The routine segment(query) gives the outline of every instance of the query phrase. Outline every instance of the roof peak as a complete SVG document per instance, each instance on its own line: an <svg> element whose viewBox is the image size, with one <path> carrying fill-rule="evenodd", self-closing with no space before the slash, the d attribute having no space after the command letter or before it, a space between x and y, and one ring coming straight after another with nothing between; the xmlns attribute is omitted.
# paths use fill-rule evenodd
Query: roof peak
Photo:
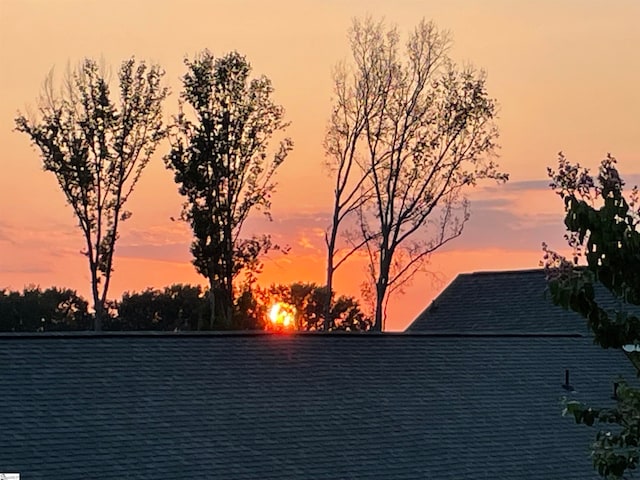
<svg viewBox="0 0 640 480"><path fill-rule="evenodd" d="M502 275L524 274L528 274L545 273L545 268L541 267L536 268L528 268L509 270L483 270L471 272L462 272L457 275L459 276L465 276ZM581 270L588 268L582 264L578 266L574 266L574 269Z"/></svg>
<svg viewBox="0 0 640 480"><path fill-rule="evenodd" d="M486 275L504 275L523 274L544 273L544 268L531 268L529 269L503 270L484 270L472 272L464 272L459 274L458 276L469 276L473 275L477 276Z"/></svg>

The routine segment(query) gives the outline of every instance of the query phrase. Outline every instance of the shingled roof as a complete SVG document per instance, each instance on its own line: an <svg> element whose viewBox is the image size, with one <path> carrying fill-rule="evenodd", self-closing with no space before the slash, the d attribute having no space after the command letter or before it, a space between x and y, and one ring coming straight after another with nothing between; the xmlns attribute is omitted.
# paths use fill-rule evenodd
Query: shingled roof
<svg viewBox="0 0 640 480"><path fill-rule="evenodd" d="M418 479L596 479L588 453L595 431L561 416L560 398L564 395L602 405L612 404L612 381L619 373L630 379L636 374L622 351L598 349L589 338L566 335L437 335L411 334L197 335L193 334L33 335L0 335L0 417L1 433L0 466L5 472L20 472L23 479L187 479ZM573 393L562 388L566 368L570 371Z"/></svg>
<svg viewBox="0 0 640 480"><path fill-rule="evenodd" d="M458 275L430 305L413 321L406 331L444 331L459 332L478 331L503 333L512 332L546 333L572 333L589 334L586 322L582 316L554 305L549 294L543 268L533 270L498 271L467 273ZM620 307L619 303L601 284L596 284L595 292L597 301L608 311ZM640 308L626 306L632 311L637 311L640 315Z"/></svg>

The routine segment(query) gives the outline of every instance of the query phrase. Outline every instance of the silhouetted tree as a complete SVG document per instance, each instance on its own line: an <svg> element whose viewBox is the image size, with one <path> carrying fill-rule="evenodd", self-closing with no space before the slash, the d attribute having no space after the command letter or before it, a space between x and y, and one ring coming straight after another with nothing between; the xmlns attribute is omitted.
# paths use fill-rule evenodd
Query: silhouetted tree
<svg viewBox="0 0 640 480"><path fill-rule="evenodd" d="M208 291L199 286L176 284L162 289L148 288L141 292L125 292L120 300L113 303L112 307L113 311L104 323L104 330L119 331L189 331L200 330L209 325L210 313L210 304L208 298ZM238 290L233 307L231 328L238 330L262 330L264 326L264 309L258 303L253 291L244 287ZM224 325L216 324L213 329L222 329Z"/></svg>
<svg viewBox="0 0 640 480"><path fill-rule="evenodd" d="M329 292L333 291L333 278L336 271L351 255L364 245L364 241L357 242L345 251L339 251L337 243L341 225L367 201L371 200L372 190L365 185L369 172L359 160L358 151L365 133L366 119L380 106L376 105L377 97L373 91L373 85L369 85L370 75L357 76L343 62L336 66L333 75L333 109L324 142L327 167L333 175L334 187L333 208L330 227L325 231L325 242L327 250L326 286ZM324 329L329 331L331 320L331 295L325 295ZM351 31L351 46L354 51L358 47ZM373 66L363 64L362 68L367 69Z"/></svg>
<svg viewBox="0 0 640 480"><path fill-rule="evenodd" d="M166 159L167 167L174 171L180 194L186 197L181 218L190 224L195 237L191 249L197 271L210 282L211 319L209 329L219 321L224 328L232 328L233 280L243 268L256 268L259 263L258 258L274 246L267 235L245 239L241 238L243 224L252 210L258 210L269 216L271 194L274 190L273 174L285 159L292 146L291 140L284 139L271 157L268 152L269 141L277 133L285 129L283 108L272 102L273 87L269 79L263 76L255 79L249 79L251 68L245 57L235 52L215 60L211 53L204 51L193 60L185 60L188 71L183 78L182 103L176 121L177 132L171 136L172 148ZM192 108L192 118L184 112L184 102Z"/></svg>
<svg viewBox="0 0 640 480"><path fill-rule="evenodd" d="M430 254L460 234L469 215L463 188L475 185L479 179L490 178L505 182L508 178L491 159L496 146L497 128L494 122L496 103L487 94L484 74L470 67L458 68L448 57L449 37L430 22L421 21L409 37L404 55L400 53L400 41L397 29L369 19L354 21L349 34L353 62L338 68L334 77L335 103L326 140L327 151L336 171L336 183L333 220L328 237L327 285L330 285L335 263L335 236L347 215L354 214L358 227L348 235L352 248L364 247L369 261L368 271L375 298L375 330L382 331L388 294L398 290L422 268Z"/></svg>
<svg viewBox="0 0 640 480"><path fill-rule="evenodd" d="M164 331L197 330L210 315L208 304L205 294L200 286L176 284L161 290L148 288L142 292L125 292L117 305L117 315L105 329L116 330L157 330Z"/></svg>
<svg viewBox="0 0 640 480"><path fill-rule="evenodd" d="M119 224L132 215L124 206L156 147L165 134L162 123L161 105L167 94L167 89L160 84L164 72L157 66L148 66L143 62L137 63L132 59L123 62L119 70L119 100L113 100L105 74L94 60L86 59L77 69L68 72L61 90L54 90L52 76L46 80L44 91L39 100L39 118L30 118L20 115L16 118L17 130L27 134L40 151L45 170L54 173L63 192L78 219L86 244L85 254L89 261L96 330L100 330L106 314L105 306L113 267L113 259Z"/></svg>
<svg viewBox="0 0 640 480"><path fill-rule="evenodd" d="M233 330L264 330L266 323L266 306L261 301L261 297L258 291L258 287L252 284L246 282L236 289L232 319Z"/></svg>
<svg viewBox="0 0 640 480"><path fill-rule="evenodd" d="M22 292L0 289L0 331L29 332L82 330L90 330L92 318L88 311L88 303L73 290L54 287L42 290L38 287L30 286L25 288Z"/></svg>
<svg viewBox="0 0 640 480"><path fill-rule="evenodd" d="M594 341L604 348L623 348L636 351L630 354L637 362L638 348L640 344L640 250L640 220L639 193L636 186L625 199L623 181L618 172L615 159L609 156L601 162L597 178L578 164L572 164L560 153L557 170L548 169L552 181L550 185L564 201L568 244L573 250L573 258L569 261L543 244L545 265L548 275L549 289L554 303L583 315L594 336ZM640 390L620 381L617 390L617 405L612 408L593 408L575 401L566 402L566 411L574 415L576 422L592 426L597 422L601 428L592 447L593 463L600 475L608 479L628 478L640 460ZM617 308L612 309L598 304L595 298L594 282L602 283L617 300ZM578 265L583 256L586 260L587 267Z"/></svg>

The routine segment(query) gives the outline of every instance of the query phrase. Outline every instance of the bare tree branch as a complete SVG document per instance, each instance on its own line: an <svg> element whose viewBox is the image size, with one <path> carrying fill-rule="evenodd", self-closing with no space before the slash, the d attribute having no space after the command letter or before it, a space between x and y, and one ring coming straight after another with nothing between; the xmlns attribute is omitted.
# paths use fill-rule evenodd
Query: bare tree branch
<svg viewBox="0 0 640 480"><path fill-rule="evenodd" d="M491 159L496 149L497 129L495 125L496 103L486 92L484 73L470 68L457 68L449 58L450 38L448 33L440 31L432 22L421 21L409 36L405 53L401 55L398 30L368 18L354 21L350 34L353 68L343 67L337 86L349 84L364 86L349 93L341 88L342 97L335 108L346 110L340 117L342 125L331 130L334 144L348 145L350 155L337 158L358 167L358 171L346 168L337 171L350 174L352 184L357 183L359 192L368 192L345 213L338 208L334 220L343 221L353 214L359 225L359 239L351 238L349 243L355 251L364 247L369 260L368 273L375 285L376 305L374 330L382 330L390 291L396 291L422 268L424 259L460 234L469 215L465 209L460 217L452 213L465 188L484 178L506 181L507 177ZM335 245L328 234L328 284L334 267ZM356 114L362 129L357 143L349 136ZM434 223L431 219L435 212L442 212L436 233L430 230ZM415 236L422 237L432 235L430 239L412 243L412 250L404 246ZM346 71L353 77L349 83L345 78ZM347 182L342 177L340 185ZM337 197L343 193L337 189Z"/></svg>

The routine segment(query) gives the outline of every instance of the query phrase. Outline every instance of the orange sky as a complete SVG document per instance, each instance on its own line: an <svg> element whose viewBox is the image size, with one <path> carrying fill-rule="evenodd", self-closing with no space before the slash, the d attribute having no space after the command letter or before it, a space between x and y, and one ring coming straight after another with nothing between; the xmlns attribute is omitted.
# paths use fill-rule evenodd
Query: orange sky
<svg viewBox="0 0 640 480"><path fill-rule="evenodd" d="M80 234L52 175L42 172L39 159L25 136L12 132L15 114L34 102L47 72L55 66L58 72L86 56L101 57L115 69L121 60L131 55L160 63L167 70L167 81L173 92L164 109L175 113L183 58L206 47L219 56L235 48L249 58L256 73L264 73L274 81L276 99L285 107L295 148L278 174L279 191L274 200L274 223L255 220L250 228L273 233L276 239L293 247L290 256L268 258L262 282L323 281L323 245L319 234L326 225L331 188L322 169L322 139L330 107L332 66L348 54L345 34L353 16L379 15L407 30L423 15L452 32L455 43L452 58L487 69L489 91L500 102L501 165L513 178L504 188L489 184L471 193L473 216L464 234L432 259L432 271L439 275L417 278L404 296L392 300L387 329L403 329L459 271L537 267L542 240L562 248L561 204L545 187L545 166L553 164L560 149L570 158L592 167L609 151L619 158L623 175L633 180L640 174L640 39L640 3L636 0L597 1L593 0L453 0L431 1L399 0L276 0L180 1L148 0L0 0L0 278L0 287L20 288L28 283L69 286L88 296L88 274ZM189 263L189 230L168 220L179 213L180 197L158 154L147 169L128 206L135 214L123 227L117 249L112 294L175 283L201 281ZM357 294L362 272L357 262L338 275L338 290Z"/></svg>

